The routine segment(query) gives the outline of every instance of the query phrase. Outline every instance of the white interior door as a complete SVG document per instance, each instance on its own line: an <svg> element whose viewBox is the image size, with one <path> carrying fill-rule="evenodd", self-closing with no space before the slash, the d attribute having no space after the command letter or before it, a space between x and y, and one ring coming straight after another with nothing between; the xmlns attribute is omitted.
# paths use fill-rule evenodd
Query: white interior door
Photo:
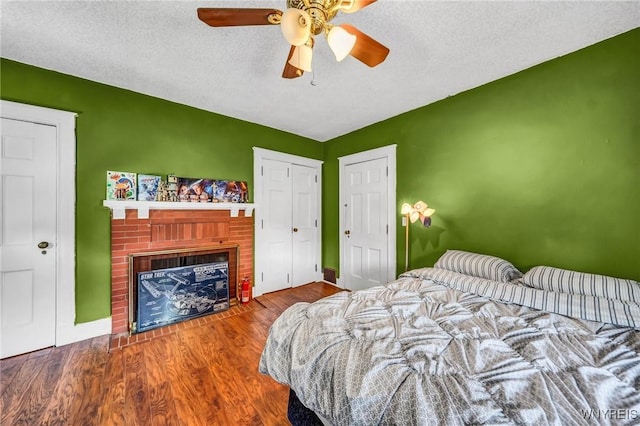
<svg viewBox="0 0 640 426"><path fill-rule="evenodd" d="M56 315L56 148L57 139L55 127L3 118L0 174L2 181L0 188L0 210L2 214L0 234L0 358L7 357L55 345Z"/></svg>
<svg viewBox="0 0 640 426"><path fill-rule="evenodd" d="M280 161L265 159L262 164L262 185L260 223L260 254L265 256L260 278L263 292L271 292L291 287L292 241L292 217L291 213L292 207L292 177L289 163Z"/></svg>
<svg viewBox="0 0 640 426"><path fill-rule="evenodd" d="M320 266L321 246L320 236L321 232L321 161L270 150L254 147L254 199L256 205L255 218L255 285L253 295L258 296L266 293L321 280Z"/></svg>
<svg viewBox="0 0 640 426"><path fill-rule="evenodd" d="M292 223L293 227L292 242L292 286L298 286L315 281L318 268L316 261L317 257L318 236L317 227L318 223L317 192L318 185L316 168L292 164Z"/></svg>
<svg viewBox="0 0 640 426"><path fill-rule="evenodd" d="M345 214L343 237L344 259L344 270L341 270L345 287L351 290L357 290L370 287L388 282L389 271L388 248L389 217L388 212L388 188L387 175L388 159L384 157L346 165L345 169L343 187L346 195L343 213Z"/></svg>

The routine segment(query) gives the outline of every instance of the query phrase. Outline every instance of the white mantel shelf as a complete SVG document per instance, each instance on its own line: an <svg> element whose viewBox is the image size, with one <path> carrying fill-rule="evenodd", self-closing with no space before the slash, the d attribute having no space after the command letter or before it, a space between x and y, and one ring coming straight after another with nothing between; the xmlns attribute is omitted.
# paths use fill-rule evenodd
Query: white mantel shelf
<svg viewBox="0 0 640 426"><path fill-rule="evenodd" d="M137 210L139 219L149 219L149 210L229 210L231 217L238 217L239 211L241 210L245 211L245 216L252 216L256 204L250 203L202 203L180 202L139 201L129 200L103 200L103 206L112 210L113 219L125 219L126 210L130 209Z"/></svg>

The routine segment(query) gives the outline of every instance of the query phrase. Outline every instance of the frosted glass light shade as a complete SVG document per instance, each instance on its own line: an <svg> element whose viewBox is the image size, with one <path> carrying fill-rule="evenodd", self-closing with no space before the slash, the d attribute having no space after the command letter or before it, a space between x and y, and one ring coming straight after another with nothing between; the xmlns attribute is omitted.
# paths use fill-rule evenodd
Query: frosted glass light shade
<svg viewBox="0 0 640 426"><path fill-rule="evenodd" d="M342 61L351 51L356 43L357 37L351 34L339 26L334 26L329 32L327 38L328 43L338 62Z"/></svg>
<svg viewBox="0 0 640 426"><path fill-rule="evenodd" d="M404 215L408 214L412 211L412 207L411 205L407 203L403 203L401 207L401 214Z"/></svg>
<svg viewBox="0 0 640 426"><path fill-rule="evenodd" d="M311 72L312 70L311 66L312 54L312 48L306 44L299 46L295 47L294 51L289 61L291 65L306 72Z"/></svg>
<svg viewBox="0 0 640 426"><path fill-rule="evenodd" d="M283 13L280 26L285 39L293 46L299 46L304 44L307 40L309 38L311 25L311 18L308 13L302 10L294 8L289 8Z"/></svg>

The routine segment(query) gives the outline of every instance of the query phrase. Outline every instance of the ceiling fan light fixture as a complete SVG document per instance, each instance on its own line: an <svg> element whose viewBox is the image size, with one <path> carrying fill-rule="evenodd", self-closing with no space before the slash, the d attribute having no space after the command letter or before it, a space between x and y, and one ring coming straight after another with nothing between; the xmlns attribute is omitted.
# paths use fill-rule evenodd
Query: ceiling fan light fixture
<svg viewBox="0 0 640 426"><path fill-rule="evenodd" d="M327 34L327 41L338 62L342 61L345 57L349 55L355 44L357 39L355 35L351 34L344 29L338 26L333 26Z"/></svg>
<svg viewBox="0 0 640 426"><path fill-rule="evenodd" d="M288 8L282 15L280 26L285 39L292 45L299 46L303 45L309 37L311 28L311 23L312 21L310 15L305 11L295 8Z"/></svg>
<svg viewBox="0 0 640 426"><path fill-rule="evenodd" d="M311 65L313 52L311 47L307 44L302 44L304 45L296 46L290 60L289 59L289 64L293 66L306 72L311 72L312 70Z"/></svg>

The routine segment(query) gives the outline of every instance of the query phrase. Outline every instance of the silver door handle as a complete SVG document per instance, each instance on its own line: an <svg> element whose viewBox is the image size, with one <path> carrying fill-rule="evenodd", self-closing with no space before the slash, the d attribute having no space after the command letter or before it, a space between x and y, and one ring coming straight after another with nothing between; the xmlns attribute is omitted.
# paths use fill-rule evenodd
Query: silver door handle
<svg viewBox="0 0 640 426"><path fill-rule="evenodd" d="M45 241L43 241L38 244L38 248L43 249L45 249L49 247L49 243Z"/></svg>

